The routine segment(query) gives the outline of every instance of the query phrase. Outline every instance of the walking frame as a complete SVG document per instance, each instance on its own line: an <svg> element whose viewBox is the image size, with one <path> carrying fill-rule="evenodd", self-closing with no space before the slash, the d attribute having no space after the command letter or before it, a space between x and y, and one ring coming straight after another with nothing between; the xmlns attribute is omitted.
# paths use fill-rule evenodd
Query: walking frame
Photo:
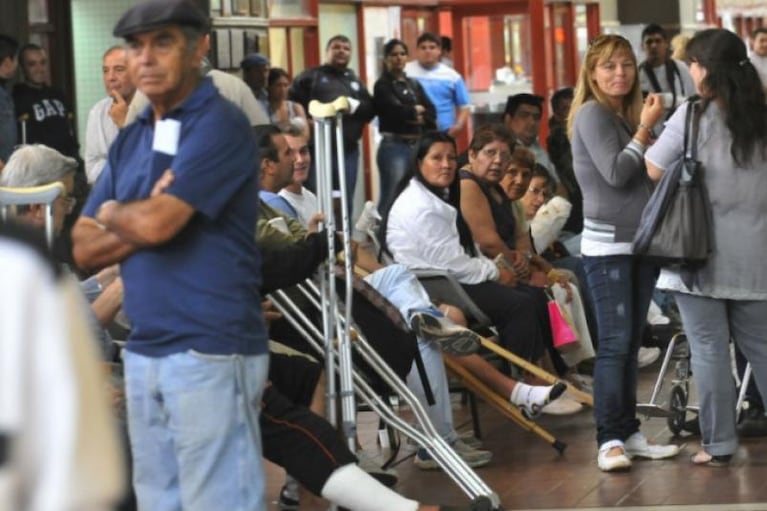
<svg viewBox="0 0 767 511"><path fill-rule="evenodd" d="M325 357L327 380L326 410L329 421L336 426L336 399L340 398L342 410L342 429L351 450L355 450L356 425L355 392L388 424L425 447L447 474L473 502L474 509L486 511L502 509L499 497L458 455L437 432L421 404L406 385L352 324L351 313L353 277L350 222L343 148L342 115L351 110L347 97L340 97L332 103L311 102L308 109L315 126L315 152L319 209L325 215L324 226L328 242L328 258L319 271L319 286L309 280L296 286L314 307L322 312L322 332L284 291L278 290L268 296L274 306L318 354ZM346 282L342 313L336 298L335 263L336 224L333 211L332 176L332 125L334 121L340 190L344 259L344 271ZM421 429L416 428L398 415L353 367L351 353L352 347L386 384L410 406ZM333 374L339 373L340 390L336 390L336 383Z"/></svg>
<svg viewBox="0 0 767 511"><path fill-rule="evenodd" d="M686 335L681 331L672 337L667 346L660 370L653 389L649 402L637 404L637 413L648 417L666 418L670 430L675 436L685 432L696 435L701 433L698 422L699 406L689 404L691 371L690 352ZM736 414L742 412L745 407L747 389L752 373L751 363L747 363L742 380L736 404ZM659 396L662 390L665 377L673 360L675 364L668 402L664 405L658 404ZM692 418L687 419L690 413Z"/></svg>

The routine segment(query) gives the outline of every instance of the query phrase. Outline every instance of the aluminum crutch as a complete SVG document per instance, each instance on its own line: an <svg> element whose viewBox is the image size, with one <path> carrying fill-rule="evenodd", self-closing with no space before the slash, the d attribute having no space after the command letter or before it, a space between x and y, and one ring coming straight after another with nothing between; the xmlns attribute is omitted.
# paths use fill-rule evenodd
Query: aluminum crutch
<svg viewBox="0 0 767 511"><path fill-rule="evenodd" d="M455 452L436 431L422 405L399 377L370 345L361 333L354 328L351 336L355 350L370 366L411 408L423 431L419 430L398 416L353 368L351 372L357 393L385 422L425 447L448 475L474 502L481 503L487 501L488 509L501 509L499 497ZM268 297L286 319L307 341L319 353L323 353L323 335L298 306L282 291L277 291ZM307 281L298 288L315 307L321 307L319 297L320 291L311 281Z"/></svg>
<svg viewBox="0 0 767 511"><path fill-rule="evenodd" d="M65 187L62 182L57 181L49 184L35 187L24 187L20 188L0 187L0 219L6 221L9 213L8 210L12 206L18 206L38 204L45 204L45 227L46 239L49 249L53 247L55 235L54 216L54 204L58 197L65 193Z"/></svg>
<svg viewBox="0 0 767 511"><path fill-rule="evenodd" d="M27 123L30 117L29 114L23 114L18 117L18 119L20 126L21 139L20 142L23 146L27 144Z"/></svg>
<svg viewBox="0 0 767 511"><path fill-rule="evenodd" d="M309 103L309 112L315 123L315 156L317 163L318 196L320 209L325 215L325 230L328 241L328 257L320 273L323 325L325 334L326 358L326 371L328 375L334 374L335 359L331 355L333 338L339 338L338 353L340 392L336 392L335 380L331 377L327 383L328 394L327 411L332 424L336 425L336 395L340 396L342 411L342 429L350 449L354 450L356 439L356 409L353 389L350 332L352 301L352 256L350 222L348 211L347 187L344 162L343 131L343 114L351 110L348 98L341 96L331 103L322 103L315 100ZM333 204L332 131L332 123L335 122L336 144L341 201L342 221L341 229L343 242L345 276L348 284L345 288L343 324L339 322L334 271L336 232Z"/></svg>

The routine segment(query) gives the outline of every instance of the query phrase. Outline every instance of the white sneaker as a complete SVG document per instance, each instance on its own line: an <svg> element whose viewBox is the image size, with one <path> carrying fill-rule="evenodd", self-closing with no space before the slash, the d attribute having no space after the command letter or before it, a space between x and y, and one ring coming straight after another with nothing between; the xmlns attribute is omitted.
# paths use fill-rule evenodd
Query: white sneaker
<svg viewBox="0 0 767 511"><path fill-rule="evenodd" d="M598 450L598 466L600 470L607 472L613 471L628 470L632 464L631 460L626 453L624 446L613 442L608 442ZM623 452L622 454L610 456L607 455L613 447L618 447L622 448Z"/></svg>
<svg viewBox="0 0 767 511"><path fill-rule="evenodd" d="M579 412L583 409L583 405L580 402L576 401L565 394L544 406L541 411L546 414L553 415L571 415Z"/></svg>
<svg viewBox="0 0 767 511"><path fill-rule="evenodd" d="M660 356L661 352L660 348L656 347L640 347L637 358L638 360L638 368L642 368L650 365L656 361Z"/></svg>
<svg viewBox="0 0 767 511"><path fill-rule="evenodd" d="M644 435L640 432L636 432L627 439L624 443L626 454L632 458L636 457L656 460L668 458L676 456L680 451L679 446L672 444L665 445L650 443Z"/></svg>

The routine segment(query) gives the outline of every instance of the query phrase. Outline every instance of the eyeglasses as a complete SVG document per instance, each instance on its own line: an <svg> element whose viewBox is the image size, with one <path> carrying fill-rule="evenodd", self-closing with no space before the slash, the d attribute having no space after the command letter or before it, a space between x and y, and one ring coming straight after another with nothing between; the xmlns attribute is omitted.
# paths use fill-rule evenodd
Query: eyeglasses
<svg viewBox="0 0 767 511"><path fill-rule="evenodd" d="M511 153L506 151L501 151L491 148L486 149L482 149L480 152L486 157L491 160L493 160L497 157L501 157L500 158L502 162L507 162L511 160Z"/></svg>

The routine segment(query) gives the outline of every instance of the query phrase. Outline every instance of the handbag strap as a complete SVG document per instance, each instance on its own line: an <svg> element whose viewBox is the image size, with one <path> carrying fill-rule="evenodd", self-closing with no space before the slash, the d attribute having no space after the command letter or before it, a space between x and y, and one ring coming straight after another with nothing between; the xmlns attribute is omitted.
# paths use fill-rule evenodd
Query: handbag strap
<svg viewBox="0 0 767 511"><path fill-rule="evenodd" d="M699 97L695 96L690 98L688 107L686 113L684 135L684 159L687 161L697 162L698 136L699 121L702 114L700 107Z"/></svg>

